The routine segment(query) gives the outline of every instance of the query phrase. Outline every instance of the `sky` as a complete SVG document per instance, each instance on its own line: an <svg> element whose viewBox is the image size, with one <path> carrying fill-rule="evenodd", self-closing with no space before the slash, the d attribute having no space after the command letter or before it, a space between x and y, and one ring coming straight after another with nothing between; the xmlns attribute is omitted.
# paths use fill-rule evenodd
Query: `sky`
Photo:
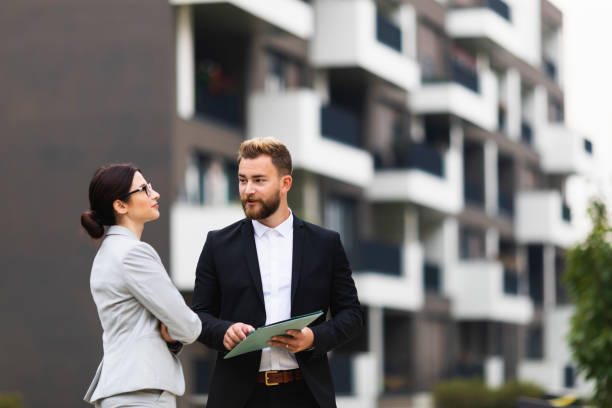
<svg viewBox="0 0 612 408"><path fill-rule="evenodd" d="M566 122L568 127L578 132L594 142L596 172L590 183L582 183L572 179L568 184L568 194L584 198L576 202L579 211L586 215L586 198L599 197L605 200L610 210L612 206L612 48L609 43L612 38L612 25L609 20L612 13L612 0L549 0L563 11L564 25L563 52L563 84L565 92ZM581 227L589 229L586 216Z"/></svg>

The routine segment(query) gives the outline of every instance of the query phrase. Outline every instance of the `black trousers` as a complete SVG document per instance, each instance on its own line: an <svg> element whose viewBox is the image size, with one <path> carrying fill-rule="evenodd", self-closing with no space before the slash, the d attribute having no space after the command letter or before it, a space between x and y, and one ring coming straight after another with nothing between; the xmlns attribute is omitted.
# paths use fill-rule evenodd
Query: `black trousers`
<svg viewBox="0 0 612 408"><path fill-rule="evenodd" d="M299 380L288 383L271 386L267 386L264 384L256 383L252 394L246 404L245 408L320 408L304 380Z"/></svg>

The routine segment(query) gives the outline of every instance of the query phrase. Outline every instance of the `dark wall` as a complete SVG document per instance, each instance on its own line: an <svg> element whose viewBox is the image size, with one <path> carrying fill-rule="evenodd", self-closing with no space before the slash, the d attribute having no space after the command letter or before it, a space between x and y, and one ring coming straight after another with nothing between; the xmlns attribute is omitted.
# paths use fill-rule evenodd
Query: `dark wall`
<svg viewBox="0 0 612 408"><path fill-rule="evenodd" d="M96 248L80 228L79 214L88 207L87 188L91 175L100 164L107 162L132 161L138 164L160 193L162 218L146 228L143 238L156 248L167 266L169 249L168 197L170 188L170 137L174 106L173 11L167 0L81 0L31 1L11 0L0 4L0 184L2 212L0 254L0 390L16 390L22 392L27 407L74 407L87 405L81 400L102 355L100 326L89 289L89 271Z"/></svg>

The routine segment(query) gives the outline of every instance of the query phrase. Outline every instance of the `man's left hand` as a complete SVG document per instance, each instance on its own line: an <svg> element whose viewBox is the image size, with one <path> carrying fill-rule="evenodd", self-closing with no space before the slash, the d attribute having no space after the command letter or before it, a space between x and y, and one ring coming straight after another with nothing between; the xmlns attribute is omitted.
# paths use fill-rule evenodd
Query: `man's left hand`
<svg viewBox="0 0 612 408"><path fill-rule="evenodd" d="M286 335L280 336L273 336L267 344L285 349L293 353L297 353L312 348L314 344L314 334L309 327L304 327L301 331L295 330L287 330Z"/></svg>

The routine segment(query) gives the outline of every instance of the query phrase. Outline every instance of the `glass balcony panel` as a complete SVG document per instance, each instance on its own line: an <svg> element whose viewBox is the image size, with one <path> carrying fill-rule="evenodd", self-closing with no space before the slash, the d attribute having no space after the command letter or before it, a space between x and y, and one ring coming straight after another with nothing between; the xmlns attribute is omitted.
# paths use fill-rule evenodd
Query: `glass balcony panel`
<svg viewBox="0 0 612 408"><path fill-rule="evenodd" d="M450 73L452 80L476 93L480 93L480 86L477 71L463 63L459 62L457 59L451 58L449 63L450 67Z"/></svg>
<svg viewBox="0 0 612 408"><path fill-rule="evenodd" d="M397 276L401 276L401 252L399 247L375 241L365 240L361 240L351 254L353 269L360 271L365 271Z"/></svg>
<svg viewBox="0 0 612 408"><path fill-rule="evenodd" d="M430 263L425 263L424 266L423 276L424 282L424 288L426 292L432 293L436 293L436 294L441 292L441 275L440 266L436 264Z"/></svg>
<svg viewBox="0 0 612 408"><path fill-rule="evenodd" d="M358 116L345 108L332 104L321 107L321 132L322 136L356 147L360 147L360 125Z"/></svg>
<svg viewBox="0 0 612 408"><path fill-rule="evenodd" d="M505 294L514 295L518 295L519 291L519 278L516 272L504 269L504 279L503 290Z"/></svg>
<svg viewBox="0 0 612 408"><path fill-rule="evenodd" d="M377 12L376 17L376 36L378 41L401 53L402 51L402 32L400 28L381 12Z"/></svg>

